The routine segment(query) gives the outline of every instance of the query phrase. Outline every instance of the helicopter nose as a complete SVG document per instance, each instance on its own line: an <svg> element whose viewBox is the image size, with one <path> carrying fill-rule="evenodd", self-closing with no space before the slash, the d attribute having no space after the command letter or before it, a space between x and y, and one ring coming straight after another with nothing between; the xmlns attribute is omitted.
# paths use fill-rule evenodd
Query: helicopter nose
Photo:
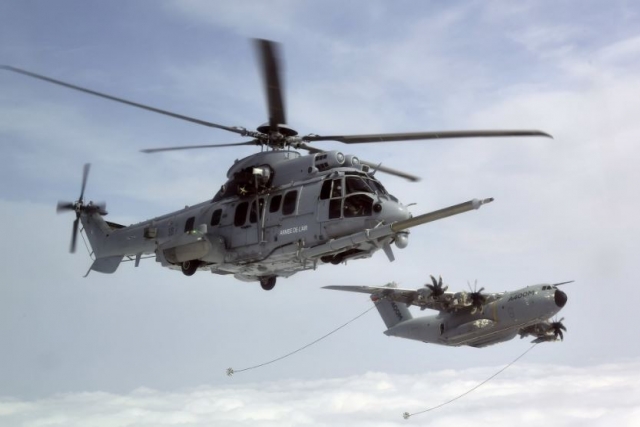
<svg viewBox="0 0 640 427"><path fill-rule="evenodd" d="M379 212L378 217L382 219L387 223L390 223L407 219L411 218L411 215L407 208L403 205L399 203L392 201L386 201L383 203L378 202L374 206L374 212Z"/></svg>
<svg viewBox="0 0 640 427"><path fill-rule="evenodd" d="M567 296L563 291L556 289L554 296L554 299L557 306L561 308L566 304L567 300Z"/></svg>

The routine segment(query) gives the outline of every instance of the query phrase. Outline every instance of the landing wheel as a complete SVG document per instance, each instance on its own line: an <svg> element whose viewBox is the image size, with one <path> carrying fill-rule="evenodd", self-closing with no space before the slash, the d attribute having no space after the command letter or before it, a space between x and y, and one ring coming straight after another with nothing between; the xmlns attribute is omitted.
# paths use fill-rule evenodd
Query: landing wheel
<svg viewBox="0 0 640 427"><path fill-rule="evenodd" d="M265 277L260 279L260 284L263 290L271 290L275 287L277 277L275 276L268 276L270 277Z"/></svg>
<svg viewBox="0 0 640 427"><path fill-rule="evenodd" d="M192 276L197 270L200 264L200 262L196 260L189 260L191 261L186 261L181 264L181 268L184 275L188 276Z"/></svg>

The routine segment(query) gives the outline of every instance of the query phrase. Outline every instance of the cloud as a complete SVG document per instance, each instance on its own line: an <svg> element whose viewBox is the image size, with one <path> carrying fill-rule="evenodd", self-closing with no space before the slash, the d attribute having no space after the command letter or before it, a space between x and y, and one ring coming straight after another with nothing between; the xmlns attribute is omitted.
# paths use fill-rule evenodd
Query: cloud
<svg viewBox="0 0 640 427"><path fill-rule="evenodd" d="M205 386L173 392L164 392L143 388L124 394L94 392L59 394L36 400L0 399L0 425L44 426L63 425L68 426L194 426L226 425L235 426L295 426L299 425L332 426L389 426L427 423L438 426L480 423L498 426L512 426L515 419L521 427L545 425L564 426L633 426L640 420L640 386L636 380L640 374L640 361L628 361L623 363L581 367L534 364L517 364L477 390L455 402L434 411L417 415L405 422L400 415L404 412L419 412L449 400L469 390L497 370L496 366L461 370L445 370L409 375L397 375L375 372L346 377L310 381L290 380L274 381L238 386Z"/></svg>

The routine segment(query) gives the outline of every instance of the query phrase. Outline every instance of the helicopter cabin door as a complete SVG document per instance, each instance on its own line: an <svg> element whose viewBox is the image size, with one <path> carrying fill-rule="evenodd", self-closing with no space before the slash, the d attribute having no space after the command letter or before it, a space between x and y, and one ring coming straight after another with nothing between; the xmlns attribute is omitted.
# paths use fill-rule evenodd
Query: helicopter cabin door
<svg viewBox="0 0 640 427"><path fill-rule="evenodd" d="M251 200L242 201L236 205L234 215L234 229L232 234L231 247L238 247L256 244L261 240L264 200L263 198L255 198Z"/></svg>
<svg viewBox="0 0 640 427"><path fill-rule="evenodd" d="M322 185L318 202L317 218L319 222L324 222L332 220L340 219L342 210L343 185L343 181L341 177L333 179L326 179Z"/></svg>

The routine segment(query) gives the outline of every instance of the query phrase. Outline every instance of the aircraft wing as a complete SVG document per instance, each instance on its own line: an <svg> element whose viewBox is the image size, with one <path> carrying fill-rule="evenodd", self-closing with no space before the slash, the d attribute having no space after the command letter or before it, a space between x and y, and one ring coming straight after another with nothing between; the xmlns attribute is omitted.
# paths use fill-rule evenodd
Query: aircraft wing
<svg viewBox="0 0 640 427"><path fill-rule="evenodd" d="M453 311L456 309L448 303L452 298L443 298L449 294L452 296L455 294L447 293L441 297L443 300L425 297L422 290L396 288L395 282L388 285L379 287L371 286L325 286L324 289L347 291L351 292L364 293L372 295L372 300L376 301L377 299L384 298L397 302L406 304L408 306L413 305L418 306L422 309L431 309L441 311Z"/></svg>
<svg viewBox="0 0 640 427"><path fill-rule="evenodd" d="M406 304L407 306L414 305L420 307L421 310L430 309L445 312L456 312L462 310L474 310L473 303L468 292L445 292L437 297L433 297L429 289L424 287L417 290L397 288L396 283L391 283L385 286L324 286L325 289L364 293L372 295L372 300L375 301L380 298L385 298L397 302ZM491 294L484 294L485 299L484 304L494 301L503 295L500 293L493 293Z"/></svg>
<svg viewBox="0 0 640 427"><path fill-rule="evenodd" d="M403 289L387 286L380 287L364 286L324 286L325 289L337 290L353 292L364 293L378 296L379 297L385 297L397 302L401 302L409 305L417 296L417 292L415 290L407 289Z"/></svg>

